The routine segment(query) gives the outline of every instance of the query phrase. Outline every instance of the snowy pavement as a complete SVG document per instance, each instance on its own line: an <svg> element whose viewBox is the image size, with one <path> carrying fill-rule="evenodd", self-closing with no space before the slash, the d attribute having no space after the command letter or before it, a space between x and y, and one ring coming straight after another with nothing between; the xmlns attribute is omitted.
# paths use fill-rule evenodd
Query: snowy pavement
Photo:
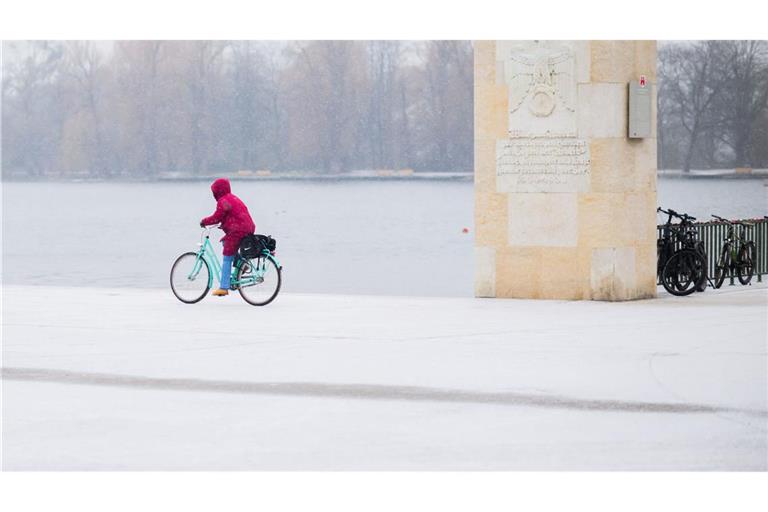
<svg viewBox="0 0 768 512"><path fill-rule="evenodd" d="M768 470L768 286L753 284L676 299L661 292L658 299L622 303L284 294L266 308L250 307L237 295L184 306L167 290L3 287L3 467L7 470L761 470Z"/></svg>

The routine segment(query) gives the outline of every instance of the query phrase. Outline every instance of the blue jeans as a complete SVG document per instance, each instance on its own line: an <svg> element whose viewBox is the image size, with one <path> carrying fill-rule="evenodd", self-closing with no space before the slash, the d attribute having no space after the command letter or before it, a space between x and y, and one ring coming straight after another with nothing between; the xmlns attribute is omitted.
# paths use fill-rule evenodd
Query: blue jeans
<svg viewBox="0 0 768 512"><path fill-rule="evenodd" d="M230 289L230 278L231 274L234 255L229 256L224 256L222 266L222 273L220 283L221 283L220 288L226 290Z"/></svg>

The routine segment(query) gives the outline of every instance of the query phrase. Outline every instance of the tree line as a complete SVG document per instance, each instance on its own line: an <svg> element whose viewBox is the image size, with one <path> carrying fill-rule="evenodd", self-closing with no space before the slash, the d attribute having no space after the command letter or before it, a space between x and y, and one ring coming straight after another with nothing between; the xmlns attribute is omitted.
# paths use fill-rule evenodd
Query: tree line
<svg viewBox="0 0 768 512"><path fill-rule="evenodd" d="M660 169L681 169L685 172L696 169L747 167L768 168L768 41L711 41L679 42L660 44L658 51L658 162Z"/></svg>
<svg viewBox="0 0 768 512"><path fill-rule="evenodd" d="M205 175L243 170L301 171L335 173L361 169L414 169L418 171L473 171L473 59L470 41L313 41L273 43L246 41L120 41L108 44L85 41L3 42L2 111L2 165L4 177L65 177L153 179L164 173ZM768 166L768 41L689 41L658 44L658 165L660 169L699 169Z"/></svg>
<svg viewBox="0 0 768 512"><path fill-rule="evenodd" d="M473 59L470 41L316 41L273 43L245 41L121 41L110 44L85 41L4 42L3 48L2 110L3 176L156 179L160 174L201 175L242 170L291 170L332 173L363 169L412 169L430 171L471 171L473 167Z"/></svg>

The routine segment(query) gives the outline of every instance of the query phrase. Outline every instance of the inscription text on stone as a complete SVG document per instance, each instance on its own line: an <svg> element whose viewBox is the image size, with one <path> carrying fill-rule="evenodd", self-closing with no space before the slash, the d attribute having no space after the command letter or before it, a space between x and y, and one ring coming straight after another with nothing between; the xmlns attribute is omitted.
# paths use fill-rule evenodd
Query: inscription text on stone
<svg viewBox="0 0 768 512"><path fill-rule="evenodd" d="M575 138L525 138L523 139L509 139L500 143L497 152L497 176L508 176L514 179L517 185L565 185L577 178L589 175L590 165L588 146L586 141Z"/></svg>

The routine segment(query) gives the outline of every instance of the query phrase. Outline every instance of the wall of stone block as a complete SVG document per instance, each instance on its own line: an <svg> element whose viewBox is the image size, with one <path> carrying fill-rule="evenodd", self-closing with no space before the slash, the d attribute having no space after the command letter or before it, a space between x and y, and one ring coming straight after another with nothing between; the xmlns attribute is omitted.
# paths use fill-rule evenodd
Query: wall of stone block
<svg viewBox="0 0 768 512"><path fill-rule="evenodd" d="M644 75L652 90L655 109L656 41L476 41L474 45L475 99L475 155L476 297L563 299L628 300L655 296L656 288L656 134L654 129L650 138L629 139L627 135L628 111L628 83ZM652 126L656 127L655 110L652 114Z"/></svg>

